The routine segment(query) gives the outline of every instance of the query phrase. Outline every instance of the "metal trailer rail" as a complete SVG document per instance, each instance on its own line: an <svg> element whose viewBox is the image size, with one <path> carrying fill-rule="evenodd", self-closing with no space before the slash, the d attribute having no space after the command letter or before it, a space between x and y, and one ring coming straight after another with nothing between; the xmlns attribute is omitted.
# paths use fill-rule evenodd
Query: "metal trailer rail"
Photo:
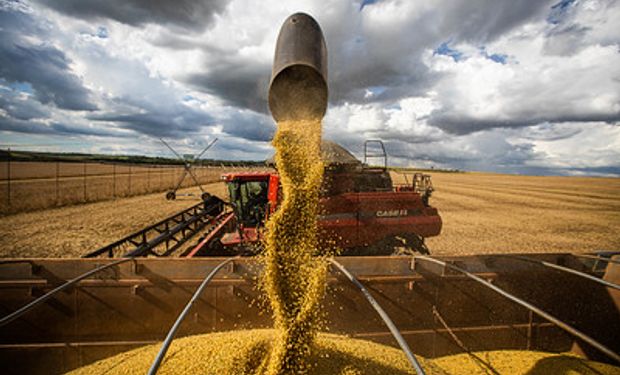
<svg viewBox="0 0 620 375"><path fill-rule="evenodd" d="M611 263L620 264L620 260L617 260L602 256L593 255L587 254L571 254L571 255L576 257L588 259L592 259L598 261L606 262Z"/></svg>
<svg viewBox="0 0 620 375"><path fill-rule="evenodd" d="M210 272L197 289L169 331L159 351L148 372L149 375L155 375L157 372L169 347L174 339L175 334L191 308L202 293L204 289L211 280L219 271L223 267L234 260L234 258L229 258L219 264Z"/></svg>
<svg viewBox="0 0 620 375"><path fill-rule="evenodd" d="M154 255L159 256L167 256L172 253L203 228L216 216L222 211L223 202L213 197L214 201L204 201L168 217L154 224L133 233L128 236L87 254L83 258L90 258L107 254L108 257L115 257L124 251L123 257ZM155 252L155 248L163 244L165 246L162 254Z"/></svg>
<svg viewBox="0 0 620 375"><path fill-rule="evenodd" d="M415 256L413 261L424 260L458 272L475 281L489 288L508 299L522 306L545 319L551 322L568 333L580 339L594 347L620 364L620 355L616 353L604 345L589 336L533 305L513 295L485 280L455 265L427 256Z"/></svg>
<svg viewBox="0 0 620 375"><path fill-rule="evenodd" d="M331 263L338 268L340 272L344 274L355 286L359 288L361 292L380 316L396 340L403 351L404 351L407 358L415 370L417 374L424 375L425 372L411 351L407 343L400 333L400 332L388 315L365 287L343 266L334 259L330 259Z"/></svg>
<svg viewBox="0 0 620 375"><path fill-rule="evenodd" d="M504 256L511 259L515 259L536 264L557 270L563 272L569 273L589 280L614 289L620 290L620 285L615 283L610 282L596 277L589 274L556 264L545 261L530 258L521 256L511 255L506 255Z"/></svg>
<svg viewBox="0 0 620 375"><path fill-rule="evenodd" d="M133 260L133 258L123 258L101 266L80 275L68 281L29 303L21 308L6 316L0 319L0 327L8 324L49 299L56 294L72 286L82 280L94 274L116 265Z"/></svg>

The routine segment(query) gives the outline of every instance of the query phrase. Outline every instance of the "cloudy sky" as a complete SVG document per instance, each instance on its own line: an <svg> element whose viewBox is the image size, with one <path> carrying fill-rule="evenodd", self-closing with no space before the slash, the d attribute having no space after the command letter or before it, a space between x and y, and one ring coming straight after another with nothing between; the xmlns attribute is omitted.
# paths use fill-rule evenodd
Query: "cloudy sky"
<svg viewBox="0 0 620 375"><path fill-rule="evenodd" d="M32 150L169 155L157 138L163 137L184 153L195 152L216 137L220 139L205 157L232 159L263 159L273 152L269 142L275 128L265 101L276 37L284 18L299 10L313 15L322 27L328 44L330 101L324 124L324 136L340 143L359 156L365 139L383 139L392 164L398 165L530 174L591 175L620 175L620 1L608 0L439 0L433 1L363 0L254 1L244 0L47 0L0 1L0 144Z"/></svg>

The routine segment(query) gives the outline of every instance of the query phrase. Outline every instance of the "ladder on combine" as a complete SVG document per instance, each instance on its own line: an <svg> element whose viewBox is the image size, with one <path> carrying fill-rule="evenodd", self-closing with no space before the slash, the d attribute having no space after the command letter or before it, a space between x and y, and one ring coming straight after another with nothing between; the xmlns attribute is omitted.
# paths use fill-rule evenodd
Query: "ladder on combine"
<svg viewBox="0 0 620 375"><path fill-rule="evenodd" d="M366 140L364 143L364 165L368 167L373 167L368 164L371 159L382 159L382 169L386 169L388 161L387 158L387 154L383 142L380 140Z"/></svg>

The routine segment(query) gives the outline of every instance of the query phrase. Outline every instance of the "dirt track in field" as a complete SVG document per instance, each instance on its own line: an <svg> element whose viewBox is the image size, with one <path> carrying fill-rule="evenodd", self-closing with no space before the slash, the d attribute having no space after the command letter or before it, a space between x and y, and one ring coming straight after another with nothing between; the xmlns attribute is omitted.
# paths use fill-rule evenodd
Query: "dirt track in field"
<svg viewBox="0 0 620 375"><path fill-rule="evenodd" d="M620 178L539 177L465 173L432 173L435 190L430 204L438 208L444 223L442 235L426 240L431 252L438 255L531 252L585 252L605 249L620 250ZM147 195L0 217L0 257L78 257L196 203L195 199L166 201L161 193ZM223 183L208 184L207 190L223 198L227 195ZM393 174L395 182L403 181L398 174Z"/></svg>

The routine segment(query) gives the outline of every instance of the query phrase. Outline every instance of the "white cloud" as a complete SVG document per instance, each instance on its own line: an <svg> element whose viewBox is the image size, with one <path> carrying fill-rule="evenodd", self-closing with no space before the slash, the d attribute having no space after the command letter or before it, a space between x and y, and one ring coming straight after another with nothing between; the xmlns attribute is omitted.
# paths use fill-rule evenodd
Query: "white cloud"
<svg viewBox="0 0 620 375"><path fill-rule="evenodd" d="M266 112L266 94L276 37L283 19L299 10L314 15L324 30L329 51L330 106L324 122L325 135L358 153L365 138L383 139L394 154L391 160L398 164L523 173L620 173L620 32L617 26L620 2L585 0L552 10L553 1L484 1L480 0L420 2L384 0L360 8L360 2L307 0L290 2L234 0L200 8L208 16L204 22L190 15L172 14L157 6L127 14L118 14L107 4L65 9L58 5L41 6L38 0L28 6L39 25L26 37L32 45L47 44L66 55L73 81L82 83L98 110L88 113L38 102L35 93L27 94L27 108L36 108L39 117L28 123L12 117L19 109L0 108L0 130L7 139L22 140L44 123L46 132L63 131L63 135L46 135L60 138L73 129L75 138L99 150L136 151L136 141L146 153L160 153L159 143L144 142L146 136L165 135L188 147L204 143L208 137L221 137L217 155L224 158L263 158L271 152L267 141L275 126ZM15 3L0 2L2 10L17 17ZM5 103L14 103L15 94L2 94ZM443 44L451 53L438 53L437 48ZM12 91L11 81L0 83Z"/></svg>

